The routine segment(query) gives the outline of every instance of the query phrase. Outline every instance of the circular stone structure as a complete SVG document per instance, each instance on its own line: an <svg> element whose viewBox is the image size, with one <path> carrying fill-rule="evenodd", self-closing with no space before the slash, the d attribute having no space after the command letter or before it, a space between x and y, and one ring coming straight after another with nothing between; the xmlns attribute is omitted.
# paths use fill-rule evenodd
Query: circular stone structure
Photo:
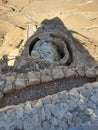
<svg viewBox="0 0 98 130"><path fill-rule="evenodd" d="M27 40L26 45L24 51L24 55L32 57L34 56L43 60L46 60L52 62L57 62L62 65L69 65L74 61L73 58L74 60L74 55L73 53L74 47L72 43L73 43L72 39L68 38L67 34L60 32L62 31L57 31L51 30L53 31L48 31L38 32L36 33Z"/></svg>

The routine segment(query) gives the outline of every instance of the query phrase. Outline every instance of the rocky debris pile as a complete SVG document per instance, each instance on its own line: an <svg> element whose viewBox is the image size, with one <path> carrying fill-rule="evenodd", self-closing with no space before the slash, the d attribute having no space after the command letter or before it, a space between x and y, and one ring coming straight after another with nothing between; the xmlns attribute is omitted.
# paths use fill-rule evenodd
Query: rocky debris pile
<svg viewBox="0 0 98 130"><path fill-rule="evenodd" d="M3 130L16 130L14 129L23 130L33 130L31 129L40 130L50 130L48 129L55 130L68 130L68 128L70 128L76 125L77 125L88 122L91 123L96 120L98 119L98 82L93 82L95 83L89 83L84 85L79 88L75 88L69 91L66 91L66 90L50 96L49 94L47 97L36 100L32 102L29 101L23 104L22 104L15 106L9 106L4 108L0 110L0 129Z"/></svg>

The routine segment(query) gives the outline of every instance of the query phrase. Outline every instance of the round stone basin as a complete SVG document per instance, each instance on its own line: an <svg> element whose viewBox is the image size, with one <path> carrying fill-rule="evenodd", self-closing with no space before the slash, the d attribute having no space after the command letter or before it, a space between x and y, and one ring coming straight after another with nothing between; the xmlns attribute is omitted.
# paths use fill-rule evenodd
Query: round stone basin
<svg viewBox="0 0 98 130"><path fill-rule="evenodd" d="M34 58L35 56L35 60L37 58L44 60L46 60L50 62L57 62L64 65L64 64L69 65L71 64L72 60L72 53L70 47L69 47L67 42L65 42L63 38L54 34L48 33L49 34L39 35L33 39L32 40L29 47L29 55Z"/></svg>

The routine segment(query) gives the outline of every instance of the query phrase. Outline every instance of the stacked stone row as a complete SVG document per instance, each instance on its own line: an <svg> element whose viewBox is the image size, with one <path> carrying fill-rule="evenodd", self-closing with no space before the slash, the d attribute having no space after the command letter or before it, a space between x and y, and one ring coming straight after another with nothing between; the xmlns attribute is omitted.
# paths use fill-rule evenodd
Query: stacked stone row
<svg viewBox="0 0 98 130"><path fill-rule="evenodd" d="M32 102L33 101L24 102L26 103L15 106L8 106L4 108L0 109L0 130L67 130L72 127L83 123L91 123L96 120L98 120L98 82L93 82L95 83L88 83L78 88L73 88L72 90L68 91L66 90L53 95L49 95L44 98L39 99Z"/></svg>
<svg viewBox="0 0 98 130"><path fill-rule="evenodd" d="M17 90L25 88L25 87L37 85L41 83L48 82L58 79L65 78L73 78L81 76L84 77L92 78L96 77L97 79L98 75L98 70L97 66L95 69L95 67L91 68L88 68L84 69L86 68L82 66L74 67L70 67L58 66L60 67L56 67L52 69L46 69L38 71L35 71L29 72L26 74L20 73L22 74L12 73L11 74L9 73L5 75L3 74L0 75L0 99L2 98L4 94L11 92L15 90Z"/></svg>

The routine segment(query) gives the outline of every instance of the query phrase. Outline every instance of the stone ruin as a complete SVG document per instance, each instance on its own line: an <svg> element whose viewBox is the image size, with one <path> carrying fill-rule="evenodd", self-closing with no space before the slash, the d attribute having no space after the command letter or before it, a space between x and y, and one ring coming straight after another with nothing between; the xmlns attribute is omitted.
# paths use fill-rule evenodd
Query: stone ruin
<svg viewBox="0 0 98 130"><path fill-rule="evenodd" d="M7 61L9 60L5 55L2 59L1 62L0 87L0 97L1 101L0 105L2 108L3 101L4 96L5 96L10 93L10 94L16 91L20 91L27 88L28 87L32 87L36 85L40 85L42 83L46 83L60 79L65 78L66 80L82 78L87 78L91 83L93 80L92 86L96 87L98 84L97 82L95 82L98 78L98 64L85 48L83 47L79 41L74 38L73 37L69 30L65 27L62 21L58 18L55 18L51 20L44 20L41 25L37 27L35 32L33 32L26 42L22 51L21 55L17 57L15 61L14 66L11 67L7 65ZM24 105L20 105L20 109L14 106L15 107L10 107L3 109L4 108L1 109L0 114L5 113L3 112L7 113L5 121L7 125L3 127L4 123L3 119L0 118L0 119L2 123L0 123L0 129L3 130L9 130L13 129L14 130L16 129L21 130L46 129L44 130L52 128L50 129L56 130L58 125L59 128L60 126L59 130L67 130L68 128L77 124L73 123L72 122L73 116L69 107L63 99L61 101L59 105L60 105L61 109L59 111L55 105L59 102L60 98L62 98L66 99L69 94L70 97L72 92L72 94L73 94L77 96L82 93L81 89L78 88L71 90L71 93L67 92L59 92L57 95L55 94L51 96L47 96L45 100L42 98L35 102L39 103L36 105L32 105L31 106L32 102L28 102ZM42 114L41 120L39 120L34 113L34 120L32 116L29 119L29 113L30 115L31 111L35 112L36 114L39 113L39 106L41 106L41 110ZM73 111L74 107L73 106L79 102L79 100L75 101L77 100L72 99L71 101L75 103L74 104L70 106ZM15 119L16 117L19 118L20 122L20 123L16 120L11 124L11 121ZM50 120L51 117L52 119L52 125L50 126L46 124L51 124L47 120L51 121ZM42 119L43 126L40 126L41 124L37 126L38 122L41 122ZM86 109L79 104L81 108L77 111L79 114L79 110L82 109ZM23 112L27 112L28 117L24 117L27 115L23 115ZM65 124L61 125L60 118L62 122L64 120ZM35 124L31 125L29 121L35 122ZM89 82L85 88L84 88L86 92L86 87L90 86ZM42 109L45 105L46 109L44 110L48 111L46 112ZM93 101L94 98L92 93L90 93ZM63 118L64 112L68 114ZM48 114L52 113L54 115L47 115L47 112ZM47 107L46 108L47 104L51 105ZM18 113L18 116L22 116L21 117L17 117L17 115ZM63 96L58 98L58 96L62 96L61 95ZM87 120L88 122L88 118L85 117ZM83 119L84 123L86 120ZM20 114L17 111L19 110ZM10 122L10 123L7 123L7 121ZM56 110L56 114L54 110ZM14 113L16 110L16 114ZM66 117L66 123L64 119L65 120ZM92 121L91 119L90 117L90 121ZM67 96L64 97L66 94ZM12 116L10 114L11 112ZM52 100L52 105L51 103ZM45 124L46 126L43 125Z"/></svg>

